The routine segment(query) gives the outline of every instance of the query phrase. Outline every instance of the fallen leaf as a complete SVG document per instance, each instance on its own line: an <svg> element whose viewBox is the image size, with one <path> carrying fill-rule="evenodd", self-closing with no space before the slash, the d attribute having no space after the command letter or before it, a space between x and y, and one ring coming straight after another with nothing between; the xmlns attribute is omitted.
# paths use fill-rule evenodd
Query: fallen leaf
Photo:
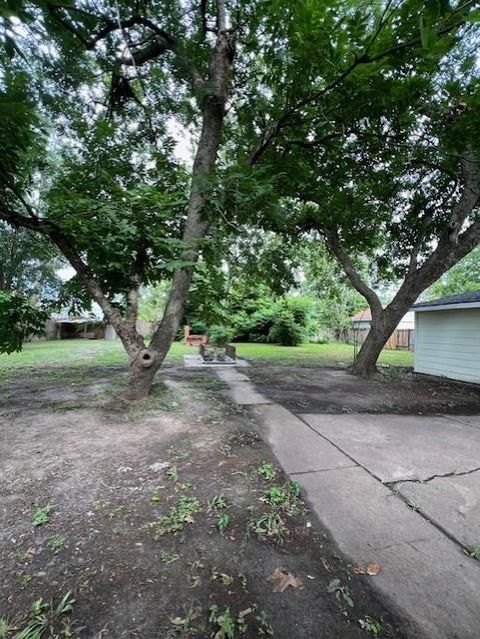
<svg viewBox="0 0 480 639"><path fill-rule="evenodd" d="M377 563L371 563L367 565L366 572L367 575L374 576L380 573L382 569L380 565Z"/></svg>
<svg viewBox="0 0 480 639"><path fill-rule="evenodd" d="M272 581L273 587L272 591L276 593L283 592L290 586L295 589L303 588L303 584L301 580L290 573L284 569L276 568L272 575L267 580Z"/></svg>

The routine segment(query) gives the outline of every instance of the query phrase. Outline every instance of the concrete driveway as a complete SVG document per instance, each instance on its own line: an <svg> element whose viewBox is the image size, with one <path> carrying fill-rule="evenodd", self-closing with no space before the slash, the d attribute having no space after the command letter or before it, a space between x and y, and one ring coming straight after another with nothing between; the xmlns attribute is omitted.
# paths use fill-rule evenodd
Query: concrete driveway
<svg viewBox="0 0 480 639"><path fill-rule="evenodd" d="M258 391L245 375L240 378L233 373L220 375L230 385L231 395L238 403L248 405L285 471L302 484L313 510L328 529L342 552L349 556L354 564L379 563L382 569L379 575L368 577L383 595L405 618L408 637L414 639L478 639L480 635L480 563L467 554L470 547L480 542L480 416L366 414L343 414L308 413L295 415L280 404L273 402Z"/></svg>

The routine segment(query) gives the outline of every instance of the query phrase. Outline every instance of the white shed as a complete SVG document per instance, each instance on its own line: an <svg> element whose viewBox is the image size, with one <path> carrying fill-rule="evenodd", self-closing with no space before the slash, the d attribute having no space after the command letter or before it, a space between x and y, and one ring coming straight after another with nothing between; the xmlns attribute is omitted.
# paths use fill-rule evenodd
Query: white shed
<svg viewBox="0 0 480 639"><path fill-rule="evenodd" d="M469 382L480 383L480 290L473 292L447 297L417 304L412 307L415 314L415 342L414 371Z"/></svg>

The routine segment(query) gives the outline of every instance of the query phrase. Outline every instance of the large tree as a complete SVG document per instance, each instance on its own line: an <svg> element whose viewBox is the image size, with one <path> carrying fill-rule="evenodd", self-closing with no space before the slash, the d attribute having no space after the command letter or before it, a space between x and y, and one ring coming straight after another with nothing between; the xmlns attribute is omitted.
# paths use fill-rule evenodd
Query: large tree
<svg viewBox="0 0 480 639"><path fill-rule="evenodd" d="M1 141L13 152L1 156L0 217L14 225L48 236L74 266L79 280L116 329L130 358L130 394L136 398L145 395L174 338L183 314L195 264L212 218L231 216L245 175L263 161L289 188L287 195L296 195L301 185L283 179L282 167L269 159L269 152L291 154L310 142L314 122L319 143L346 136L335 113L353 107L350 86L366 87L385 78L393 66L412 75L425 54L418 51L423 41L433 41L435 60L452 45L456 33L464 26L474 3L428 2L420 12L416 0L358 5L355 0L315 1L261 0L200 2L133 2L104 0L69 2L17 0L0 23L0 39L5 45L3 84L6 118ZM135 328L139 286L157 280L167 270L173 278L165 311L148 347ZM194 163L183 170L176 160L172 128L195 141ZM24 73L30 74L29 92L15 86ZM321 157L317 175L331 168ZM259 180L265 173L253 171Z"/></svg>
<svg viewBox="0 0 480 639"><path fill-rule="evenodd" d="M181 4L167 1L154 3L106 2L65 3L47 2L17 3L17 14L5 30L9 56L17 54L4 75L4 105L12 107L16 87L9 82L23 65L20 54L32 62L26 50L34 45L45 54L36 61L31 99L41 100L40 119L35 123L26 95L20 96L22 113L9 109L10 125L19 124L22 135L12 140L7 126L2 135L16 151L13 158L2 162L1 217L8 222L48 236L67 257L90 296L95 299L116 330L128 354L131 369L130 396L140 397L148 393L154 376L169 349L181 319L200 243L209 228L204 206L212 193L235 52L236 35L225 2ZM151 279L161 257L173 252L170 240L177 240L175 260L168 260L173 273L169 297L164 313L148 347L135 328L139 291L142 281ZM185 189L181 203L173 202L169 181L176 168L166 157L173 144L167 133L168 119L178 113L177 124L194 127L193 135L198 136L189 185L178 178L174 195ZM31 144L39 135L43 125L50 149L59 148L67 158L59 168L44 203L36 204L31 188L36 176L23 158L31 153ZM56 130L41 120L50 114L58 118ZM94 156L102 148L108 152L104 163ZM123 307L115 300L116 293L124 293ZM140 137L151 144L139 144Z"/></svg>
<svg viewBox="0 0 480 639"><path fill-rule="evenodd" d="M417 3L380 3L375 28L359 14L355 29L346 38L356 43L356 52L339 88L333 92L328 84L314 91L314 78L323 73L323 50L315 57L311 40L300 39L295 49L296 61L303 70L300 79L291 71L288 56L277 63L293 88L301 89L300 110L293 114L288 109L275 118L270 135L258 149L264 163L283 174L282 186L286 201L284 218L273 222L295 234L317 235L338 260L355 289L364 296L372 309L373 325L354 365L353 371L365 375L374 372L378 355L398 322L421 293L480 242L480 222L478 218L480 179L480 104L477 56L478 32L476 3L427 3L421 12ZM357 256L370 260L371 280L391 279L403 282L393 300L385 309L374 289L357 268ZM334 17L310 10L309 19L320 34ZM391 44L391 25L402 34L401 43ZM407 18L417 15L417 33ZM279 25L279 31L298 28L294 21L290 26ZM302 84L310 81L310 93Z"/></svg>

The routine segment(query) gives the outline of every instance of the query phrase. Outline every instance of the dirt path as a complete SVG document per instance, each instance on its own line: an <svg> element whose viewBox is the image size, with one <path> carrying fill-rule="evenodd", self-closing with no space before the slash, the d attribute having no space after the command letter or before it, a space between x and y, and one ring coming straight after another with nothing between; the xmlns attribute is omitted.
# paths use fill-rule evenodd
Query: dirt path
<svg viewBox="0 0 480 639"><path fill-rule="evenodd" d="M229 639L273 636L283 639L359 638L369 636L402 637L398 624L371 589L371 577L356 574L298 496L298 489L276 465L269 447L259 437L253 420L245 410L223 399L224 384L210 374L171 367L151 398L131 408L112 402L112 397L125 381L122 368L43 370L41 375L20 374L2 382L0 412L0 544L1 551L0 616L12 630L3 630L3 637L11 637L34 624L31 606L39 597L46 625L39 637L166 639L176 637ZM283 592L273 592L275 586L289 581L293 584ZM278 568L289 573L277 573L278 583L270 579Z"/></svg>

